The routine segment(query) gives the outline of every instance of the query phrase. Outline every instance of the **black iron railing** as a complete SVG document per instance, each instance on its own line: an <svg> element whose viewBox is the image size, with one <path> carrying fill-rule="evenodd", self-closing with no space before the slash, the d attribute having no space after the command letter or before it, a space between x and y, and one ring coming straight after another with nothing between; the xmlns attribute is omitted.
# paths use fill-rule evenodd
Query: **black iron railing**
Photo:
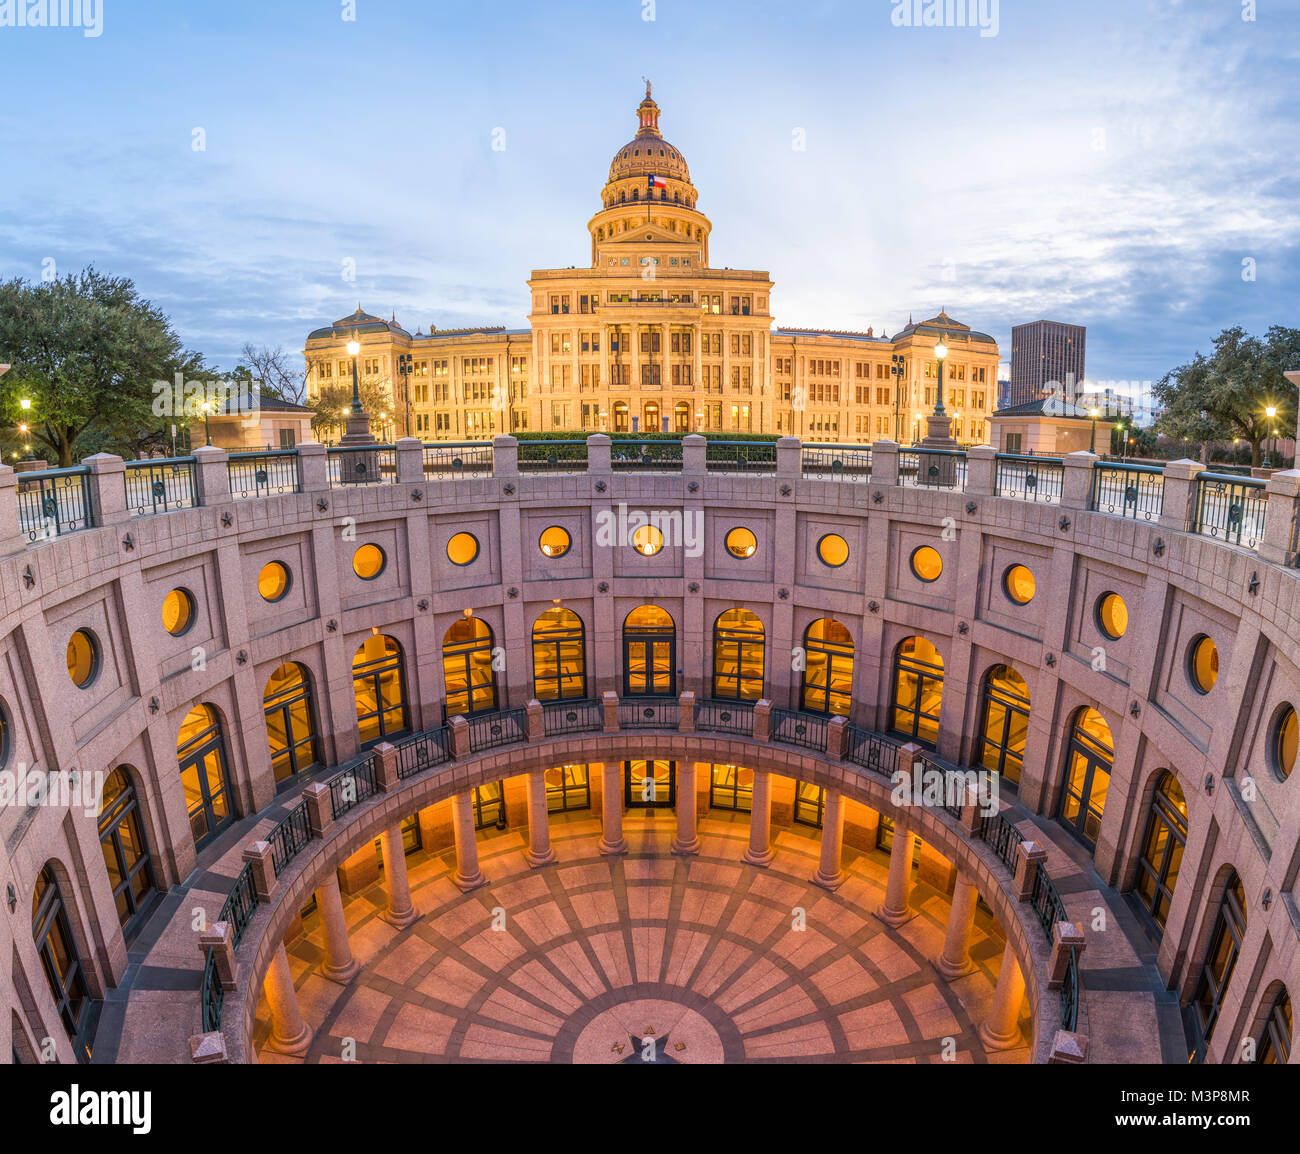
<svg viewBox="0 0 1300 1154"><path fill-rule="evenodd" d="M233 453L228 456L229 489L232 496L237 499L257 498L288 493L295 493L301 490L299 459L296 449L277 452L259 452Z"/></svg>
<svg viewBox="0 0 1300 1154"><path fill-rule="evenodd" d="M982 838L1013 876L1017 866L1017 849L1024 839L1018 830L1000 814L995 814L984 819L980 831Z"/></svg>
<svg viewBox="0 0 1300 1154"><path fill-rule="evenodd" d="M256 910L257 898L251 863L246 863L237 877L218 915L217 921L229 924L232 932L232 945L237 947Z"/></svg>
<svg viewBox="0 0 1300 1154"><path fill-rule="evenodd" d="M1059 503L1063 493L1064 481L1064 463L1061 459L1013 454L996 454L994 495L1046 503Z"/></svg>
<svg viewBox="0 0 1300 1154"><path fill-rule="evenodd" d="M437 729L420 733L396 743L398 778L404 779L451 760L450 732L445 725Z"/></svg>
<svg viewBox="0 0 1300 1154"><path fill-rule="evenodd" d="M683 465L683 449L681 440L614 440L611 445L611 468L615 471L642 471L681 472Z"/></svg>
<svg viewBox="0 0 1300 1154"><path fill-rule="evenodd" d="M266 839L271 846L274 871L278 877L297 853L309 842L311 836L306 801L299 803L270 833Z"/></svg>
<svg viewBox="0 0 1300 1154"><path fill-rule="evenodd" d="M518 468L521 473L540 472L579 473L586 472L588 467L588 455L587 442L583 440L528 441L522 440L518 442Z"/></svg>
<svg viewBox="0 0 1300 1154"><path fill-rule="evenodd" d="M871 473L871 448L865 445L856 446L811 444L803 446L801 452L802 475L823 480L869 481Z"/></svg>
<svg viewBox="0 0 1300 1154"><path fill-rule="evenodd" d="M899 486L956 490L965 490L967 472L967 460L965 452L960 450L920 449L899 451Z"/></svg>
<svg viewBox="0 0 1300 1154"><path fill-rule="evenodd" d="M706 471L721 473L774 473L776 469L776 442L711 441L706 446Z"/></svg>
<svg viewBox="0 0 1300 1154"><path fill-rule="evenodd" d="M871 772L890 779L897 770L899 747L896 742L880 734L849 725L846 736L845 759Z"/></svg>
<svg viewBox="0 0 1300 1154"><path fill-rule="evenodd" d="M1159 520L1163 505L1163 471L1158 467L1097 462L1094 467L1091 506L1096 511L1151 522Z"/></svg>
<svg viewBox="0 0 1300 1154"><path fill-rule="evenodd" d="M215 950L209 949L206 954L201 984L202 1026L204 1032L212 1032L220 1029L225 992L217 972Z"/></svg>
<svg viewBox="0 0 1300 1154"><path fill-rule="evenodd" d="M132 515L141 516L192 508L198 505L195 460L192 456L124 462L124 485L127 509Z"/></svg>
<svg viewBox="0 0 1300 1154"><path fill-rule="evenodd" d="M790 710L773 708L771 712L771 739L825 753L827 744L828 718Z"/></svg>
<svg viewBox="0 0 1300 1154"><path fill-rule="evenodd" d="M375 755L371 755L343 772L330 779L329 785L333 818L337 819L376 793L377 789L375 762Z"/></svg>
<svg viewBox="0 0 1300 1154"><path fill-rule="evenodd" d="M477 753L503 745L526 741L528 735L526 709L516 708L466 718L469 728L469 745L471 752Z"/></svg>
<svg viewBox="0 0 1300 1154"><path fill-rule="evenodd" d="M1254 549L1263 537L1267 506L1264 480L1204 472L1197 475L1191 532L1219 539L1232 544Z"/></svg>
<svg viewBox="0 0 1300 1154"><path fill-rule="evenodd" d="M90 490L89 468L85 466L69 468L21 472L17 474L17 499L20 527L30 541L46 540L92 527L95 523Z"/></svg>
<svg viewBox="0 0 1300 1154"><path fill-rule="evenodd" d="M492 477L494 470L494 456L492 444L479 442L464 443L436 442L423 445L423 470L425 478L441 480L468 477Z"/></svg>
<svg viewBox="0 0 1300 1154"><path fill-rule="evenodd" d="M1044 930L1048 943L1052 944L1054 927L1057 922L1068 920L1064 906L1046 870L1040 866L1035 873L1030 900L1033 910Z"/></svg>
<svg viewBox="0 0 1300 1154"><path fill-rule="evenodd" d="M619 724L621 729L677 728L679 717L679 706L676 698L625 698L619 702Z"/></svg>
<svg viewBox="0 0 1300 1154"><path fill-rule="evenodd" d="M546 703L543 708L543 726L546 737L569 733L596 732L603 730L604 718L603 705L597 701L576 700Z"/></svg>
<svg viewBox="0 0 1300 1154"><path fill-rule="evenodd" d="M698 731L733 733L752 737L754 727L753 702L715 700L697 701L695 716L695 726Z"/></svg>
<svg viewBox="0 0 1300 1154"><path fill-rule="evenodd" d="M347 487L397 482L397 464L395 447L385 445L361 445L357 446L332 446L327 451L327 465L330 487Z"/></svg>
<svg viewBox="0 0 1300 1154"><path fill-rule="evenodd" d="M1080 987L1080 979L1077 949L1070 947L1066 970L1060 991L1061 1028L1068 1031L1074 1031L1077 1025Z"/></svg>

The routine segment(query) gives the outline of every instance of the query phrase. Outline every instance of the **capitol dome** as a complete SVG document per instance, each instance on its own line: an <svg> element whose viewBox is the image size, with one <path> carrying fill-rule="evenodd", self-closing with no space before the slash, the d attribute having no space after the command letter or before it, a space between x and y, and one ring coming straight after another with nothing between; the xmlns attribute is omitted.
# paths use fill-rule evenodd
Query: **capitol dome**
<svg viewBox="0 0 1300 1154"><path fill-rule="evenodd" d="M647 82L645 98L638 107L639 126L636 136L617 151L611 163L609 179L610 183L630 179L642 179L649 176L657 176L690 184L689 168L683 154L662 136L659 129L660 110L652 95L651 84Z"/></svg>

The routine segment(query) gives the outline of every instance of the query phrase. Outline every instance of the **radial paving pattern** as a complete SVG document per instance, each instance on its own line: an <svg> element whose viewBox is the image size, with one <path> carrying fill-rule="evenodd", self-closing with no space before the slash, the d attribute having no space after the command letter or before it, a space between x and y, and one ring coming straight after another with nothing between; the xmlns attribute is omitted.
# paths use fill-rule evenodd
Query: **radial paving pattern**
<svg viewBox="0 0 1300 1154"><path fill-rule="evenodd" d="M1002 944L981 912L973 939L974 972L952 984L939 979L930 962L940 952L948 901L920 882L912 894L918 916L895 932L870 915L882 900L888 859L878 853L852 857L845 885L832 895L808 882L816 867L816 841L791 830L778 834L776 861L766 871L742 863L748 819L703 819L699 857L678 859L669 852L674 826L671 815L627 820L628 856L608 858L598 854L599 826L585 814L552 820L559 863L537 871L526 867L521 836L512 832L481 841L482 864L491 884L466 895L451 885L451 853L411 857L411 879L421 921L398 933L378 917L384 896L377 886L348 903L347 914L361 973L343 988L319 975L322 936L314 923L289 949L303 1011L316 1031L308 1061L403 1061L705 1062L780 1060L849 1061L1026 1061L1027 1049L987 1055L974 1030L991 1001ZM263 1001L255 1039L262 1048L269 1029ZM288 1060L262 1049L262 1061Z"/></svg>

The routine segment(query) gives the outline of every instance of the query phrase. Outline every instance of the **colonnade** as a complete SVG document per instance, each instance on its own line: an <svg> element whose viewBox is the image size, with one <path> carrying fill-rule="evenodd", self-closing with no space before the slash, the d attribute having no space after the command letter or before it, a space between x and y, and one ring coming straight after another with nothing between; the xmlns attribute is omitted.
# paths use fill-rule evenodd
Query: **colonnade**
<svg viewBox="0 0 1300 1154"><path fill-rule="evenodd" d="M300 1057L308 1051L313 1033L301 1014L286 949L282 943L276 946L264 985L271 1016L270 1049ZM1006 1050L1023 1043L1019 1023L1025 996L1025 977L1009 940L1003 951L993 1004L977 1031L986 1050ZM942 950L932 963L942 979L951 983L975 970L969 953L979 892L973 879L958 870ZM360 969L353 956L337 874L331 869L314 890L326 945L321 975L340 984L348 984ZM914 843L913 830L896 818L884 901L873 913L885 925L896 930L915 916L910 899ZM400 824L395 822L381 833L386 903L381 917L399 931L414 923L420 915L412 900ZM825 789L818 869L809 880L832 892L844 882L843 855L845 798L841 790ZM456 866L452 881L465 893L488 883L479 863L472 791L451 797ZM601 854L626 854L622 772L619 761L590 766L590 773L599 773L603 784ZM765 868L773 862L770 771L754 769L748 846L742 858L754 867ZM527 773L528 847L525 860L535 869L558 860L550 838L544 769ZM694 762L679 764L676 806L677 829L671 852L685 856L700 853Z"/></svg>

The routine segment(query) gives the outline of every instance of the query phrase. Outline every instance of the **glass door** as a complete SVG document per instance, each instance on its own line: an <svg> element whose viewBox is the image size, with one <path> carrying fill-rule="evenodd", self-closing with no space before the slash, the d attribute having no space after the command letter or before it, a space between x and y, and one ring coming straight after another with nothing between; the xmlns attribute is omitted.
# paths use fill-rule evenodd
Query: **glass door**
<svg viewBox="0 0 1300 1154"><path fill-rule="evenodd" d="M676 762L660 760L635 760L625 763L625 802L627 807L648 809L671 808L675 803Z"/></svg>

